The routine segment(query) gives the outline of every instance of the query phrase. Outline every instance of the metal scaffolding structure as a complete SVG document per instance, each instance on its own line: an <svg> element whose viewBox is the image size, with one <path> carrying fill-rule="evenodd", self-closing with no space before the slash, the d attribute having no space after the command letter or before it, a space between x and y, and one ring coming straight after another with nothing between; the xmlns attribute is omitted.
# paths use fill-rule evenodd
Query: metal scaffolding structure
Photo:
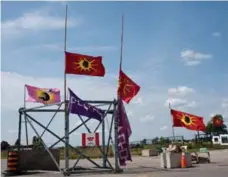
<svg viewBox="0 0 228 177"><path fill-rule="evenodd" d="M21 142L21 130L22 118L25 118L28 123L35 133L38 138L42 138L45 132L47 132L54 136L58 140L49 147L42 141L44 147L61 173L65 176L74 173L80 173L84 171L78 169L77 166L81 158L87 159L90 162L96 167L101 170L119 172L120 170L118 162L118 148L117 141L118 131L117 108L117 102L115 99L112 101L96 101L86 100L86 102L92 105L97 107L104 106L108 106L108 109L104 110L105 114L102 120L99 122L94 131L91 131L87 125L91 118L83 119L79 114L78 117L81 121L81 123L71 130L69 130L69 114L67 114L68 118L65 121L65 126L64 128L65 136L61 137L54 132L49 129L49 127L57 113L62 112L64 113L65 109L60 107L65 104L62 102L57 104L38 106L40 107L26 108L20 108L19 111L18 141L19 141L18 151L22 150L20 149ZM99 164L82 152L79 148L72 146L69 142L69 135L76 131L83 126L87 129L88 133L95 133L101 125L102 145L97 147L102 155L102 164ZM51 152L50 149L54 148L60 142L65 143L65 154L64 158L65 162L65 168L61 169ZM32 112L54 112L54 114L49 122L46 126L28 114ZM112 133L114 130L114 142L113 149L115 157L115 165L113 166L109 160L108 155L109 150L110 146L110 143L113 143L112 138ZM80 155L76 160L76 161L72 167L69 167L69 149L73 149L76 153ZM111 115L111 124L108 131L108 137L107 146L105 143L105 119L107 119L107 115ZM41 135L38 133L33 124L34 123L43 128L44 130ZM54 105L59 107L56 109L43 109Z"/></svg>

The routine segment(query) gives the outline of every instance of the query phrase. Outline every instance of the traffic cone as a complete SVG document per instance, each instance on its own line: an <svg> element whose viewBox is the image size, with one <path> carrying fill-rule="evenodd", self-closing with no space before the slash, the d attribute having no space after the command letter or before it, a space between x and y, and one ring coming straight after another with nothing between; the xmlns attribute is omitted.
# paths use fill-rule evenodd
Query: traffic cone
<svg viewBox="0 0 228 177"><path fill-rule="evenodd" d="M182 152L181 159L181 168L186 168L187 166L187 162L186 157L184 152Z"/></svg>

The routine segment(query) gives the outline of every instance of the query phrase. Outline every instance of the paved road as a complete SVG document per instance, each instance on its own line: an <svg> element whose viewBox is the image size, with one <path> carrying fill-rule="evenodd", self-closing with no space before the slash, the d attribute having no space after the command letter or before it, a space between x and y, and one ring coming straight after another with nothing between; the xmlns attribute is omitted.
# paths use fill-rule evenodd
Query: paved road
<svg viewBox="0 0 228 177"><path fill-rule="evenodd" d="M125 168L123 173L119 174L73 174L70 176L78 176L83 177L81 176L96 177L181 177L228 177L228 150L222 151L211 151L211 164L202 164L196 165L192 168L184 169L174 169L168 170L160 168L160 157L133 157L133 162L129 162L127 167ZM58 172L46 172L37 174L20 176L23 177L30 177L34 176L36 177L40 176L45 177L61 177L62 175ZM85 160L81 160L79 163L80 166L87 167L91 166L89 162ZM6 168L6 160L1 160L2 166L1 164L1 169L3 172ZM59 162L63 168L64 166L64 161ZM75 161L70 161L71 167ZM111 163L113 163L113 159L111 159ZM95 161L100 162L100 159Z"/></svg>

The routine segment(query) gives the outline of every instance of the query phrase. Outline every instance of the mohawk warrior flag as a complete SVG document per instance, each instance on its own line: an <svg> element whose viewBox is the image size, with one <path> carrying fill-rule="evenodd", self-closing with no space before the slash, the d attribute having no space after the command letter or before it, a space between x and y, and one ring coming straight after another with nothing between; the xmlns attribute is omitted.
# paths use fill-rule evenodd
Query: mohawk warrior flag
<svg viewBox="0 0 228 177"><path fill-rule="evenodd" d="M46 104L52 104L61 102L60 95L60 90L56 88L40 88L28 85L25 85L25 86L27 89L29 97L25 100L28 102L36 102Z"/></svg>
<svg viewBox="0 0 228 177"><path fill-rule="evenodd" d="M139 86L133 81L120 69L119 75L119 79L118 94L122 100L123 100L127 103L129 103L134 96L136 96L140 89L140 86Z"/></svg>
<svg viewBox="0 0 228 177"><path fill-rule="evenodd" d="M216 127L221 127L223 124L223 119L221 115L215 115L212 119L213 125Z"/></svg>
<svg viewBox="0 0 228 177"><path fill-rule="evenodd" d="M70 95L69 102L68 111L73 114L76 114L88 117L89 118L93 118L99 120L97 121L101 121L104 117L104 113L105 114L104 110L102 110L96 107L89 104L85 101L82 100L77 96L75 94L72 90L68 88L69 92L69 97Z"/></svg>
<svg viewBox="0 0 228 177"><path fill-rule="evenodd" d="M86 75L93 76L98 76L103 77L105 74L105 69L102 63L102 57L100 56L97 57L85 55L73 53L67 52L65 52L65 73L68 74Z"/></svg>
<svg viewBox="0 0 228 177"><path fill-rule="evenodd" d="M203 117L201 117L187 113L171 109L171 114L173 117L173 127L184 127L190 130L203 131L205 131L206 128L204 123L203 121Z"/></svg>
<svg viewBox="0 0 228 177"><path fill-rule="evenodd" d="M126 165L126 161L132 161L131 154L130 150L129 139L132 133L129 121L125 111L124 105L121 99L119 99L118 102L118 112L117 116L118 120L118 148L119 162L121 166L125 166Z"/></svg>

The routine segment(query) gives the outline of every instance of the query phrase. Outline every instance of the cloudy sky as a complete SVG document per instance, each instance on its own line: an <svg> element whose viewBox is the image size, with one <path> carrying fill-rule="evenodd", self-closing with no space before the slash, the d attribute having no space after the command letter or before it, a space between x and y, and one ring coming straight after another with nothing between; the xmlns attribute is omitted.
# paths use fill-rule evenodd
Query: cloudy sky
<svg viewBox="0 0 228 177"><path fill-rule="evenodd" d="M120 53L121 13L125 11L125 26L123 60L123 70L141 86L139 94L126 107L133 132L131 141L160 136L172 136L171 119L169 112L168 103L174 108L204 117L206 123L212 114L218 113L223 114L227 123L228 113L228 86L227 79L228 75L227 66L228 27L227 14L228 3L223 2L98 2L69 2L68 7L68 20L67 51L92 55L102 55L104 64L106 68L105 78L81 76L67 76L67 84L81 99L100 100L113 100L116 96L118 65ZM24 83L40 87L57 87L63 91L64 54L63 50L64 42L64 14L65 7L63 2L2 2L1 33L2 50L1 61L1 131L2 139L7 140L11 143L15 142L17 136L18 118L18 108L24 105ZM59 114L54 120L50 128L62 137L64 128L63 115ZM41 113L33 113L32 116L46 125L53 114ZM81 129L72 135L70 141L74 144L80 144L81 140L80 133L86 129ZM196 133L176 127L175 134L191 137ZM77 116L70 115L70 127L72 128L80 122ZM44 138L47 143L55 142L54 136L45 133ZM91 129L97 125L96 121L90 122ZM30 139L34 134L31 128L29 128ZM27 104L27 107L38 106L33 104ZM23 132L23 142L26 140ZM37 130L42 133L42 128ZM22 127L24 133L24 123Z"/></svg>

